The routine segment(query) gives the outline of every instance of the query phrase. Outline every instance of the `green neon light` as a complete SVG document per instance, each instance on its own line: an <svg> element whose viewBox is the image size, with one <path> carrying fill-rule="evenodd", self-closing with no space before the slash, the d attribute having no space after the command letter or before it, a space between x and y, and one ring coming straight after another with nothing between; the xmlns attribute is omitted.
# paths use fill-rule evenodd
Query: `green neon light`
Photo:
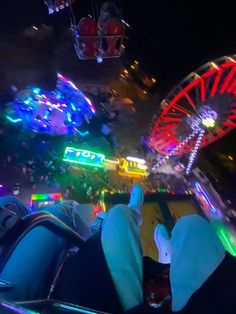
<svg viewBox="0 0 236 314"><path fill-rule="evenodd" d="M48 200L61 200L62 198L62 197L61 193L52 193L50 194L33 194L31 198L33 201Z"/></svg>
<svg viewBox="0 0 236 314"><path fill-rule="evenodd" d="M63 160L64 161L72 163L78 164L95 167L104 168L104 164L103 163L105 159L105 155L82 149L76 149L72 147L66 147L64 155Z"/></svg>
<svg viewBox="0 0 236 314"><path fill-rule="evenodd" d="M236 256L236 246L232 241L229 233L227 229L224 225L214 225L214 223L213 222L213 226L224 247L226 251L228 251L231 255Z"/></svg>
<svg viewBox="0 0 236 314"><path fill-rule="evenodd" d="M165 193L167 192L167 190L163 188L159 188L158 191L158 192Z"/></svg>
<svg viewBox="0 0 236 314"><path fill-rule="evenodd" d="M96 312L90 310L82 309L84 308L79 308L75 306L67 305L66 304L54 303L53 305L56 307L64 309L70 311L79 313L90 314L96 314Z"/></svg>
<svg viewBox="0 0 236 314"><path fill-rule="evenodd" d="M6 118L7 120L13 123L17 123L22 121L22 119L18 118L20 119L14 119L7 115Z"/></svg>
<svg viewBox="0 0 236 314"><path fill-rule="evenodd" d="M85 165L95 167L104 168L104 166L102 165L89 163L77 161L68 159L64 159L63 157L63 161L64 161L77 164Z"/></svg>

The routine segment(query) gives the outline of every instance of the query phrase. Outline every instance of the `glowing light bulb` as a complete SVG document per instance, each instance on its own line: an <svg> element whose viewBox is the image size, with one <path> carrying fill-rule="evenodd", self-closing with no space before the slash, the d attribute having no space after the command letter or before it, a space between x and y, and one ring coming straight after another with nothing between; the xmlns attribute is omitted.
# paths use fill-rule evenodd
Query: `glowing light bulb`
<svg viewBox="0 0 236 314"><path fill-rule="evenodd" d="M209 118L202 119L202 123L205 127L209 128L210 127L214 127L215 126L215 122L216 122L214 119L209 117Z"/></svg>

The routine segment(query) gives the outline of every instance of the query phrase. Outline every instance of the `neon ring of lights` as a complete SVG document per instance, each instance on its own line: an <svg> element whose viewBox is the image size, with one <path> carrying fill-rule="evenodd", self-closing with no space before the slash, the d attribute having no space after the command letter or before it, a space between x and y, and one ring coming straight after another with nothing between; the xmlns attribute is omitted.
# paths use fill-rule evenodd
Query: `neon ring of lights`
<svg viewBox="0 0 236 314"><path fill-rule="evenodd" d="M197 149L208 145L222 137L236 127L236 55L223 57L207 63L195 71L190 74L177 85L171 91L161 103L161 112L156 120L155 116L149 141L150 148L163 155L178 155L190 153Z"/></svg>
<svg viewBox="0 0 236 314"><path fill-rule="evenodd" d="M58 135L73 134L82 124L86 117L91 118L95 112L95 108L91 102L79 89L72 81L58 73L56 89L51 91L43 90L38 87L29 87L25 90L18 92L13 102L8 104L6 108L6 119L11 123L15 125L19 125L28 132L43 133L50 135Z"/></svg>

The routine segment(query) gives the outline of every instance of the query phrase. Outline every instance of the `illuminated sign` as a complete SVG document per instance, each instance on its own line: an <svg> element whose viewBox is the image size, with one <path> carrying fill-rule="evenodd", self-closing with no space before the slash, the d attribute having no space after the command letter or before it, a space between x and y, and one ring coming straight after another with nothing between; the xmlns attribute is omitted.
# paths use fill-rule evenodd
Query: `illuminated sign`
<svg viewBox="0 0 236 314"><path fill-rule="evenodd" d="M31 198L30 207L31 211L41 210L45 208L47 206L58 204L61 204L62 202L62 197L61 193L51 193L49 194L32 194Z"/></svg>
<svg viewBox="0 0 236 314"><path fill-rule="evenodd" d="M76 149L72 147L66 147L63 159L65 161L78 164L91 166L96 167L104 167L103 162L105 158L105 157L103 154L97 153L82 149Z"/></svg>
<svg viewBox="0 0 236 314"><path fill-rule="evenodd" d="M119 174L125 176L123 175L134 176L147 176L147 171L146 173L147 167L147 166L142 163L141 164L136 161L134 161L128 160L124 158L120 158L119 161Z"/></svg>
<svg viewBox="0 0 236 314"><path fill-rule="evenodd" d="M63 160L64 161L81 165L91 166L96 167L105 168L109 170L116 171L118 170L118 173L123 176L147 176L147 167L145 164L145 160L134 157L120 158L119 160L115 160L105 159L105 155L82 149L79 149L71 147L66 147L64 155Z"/></svg>
<svg viewBox="0 0 236 314"><path fill-rule="evenodd" d="M137 162L139 164L144 164L147 162L143 159L142 159L135 157L127 156L129 157L126 157L127 160Z"/></svg>

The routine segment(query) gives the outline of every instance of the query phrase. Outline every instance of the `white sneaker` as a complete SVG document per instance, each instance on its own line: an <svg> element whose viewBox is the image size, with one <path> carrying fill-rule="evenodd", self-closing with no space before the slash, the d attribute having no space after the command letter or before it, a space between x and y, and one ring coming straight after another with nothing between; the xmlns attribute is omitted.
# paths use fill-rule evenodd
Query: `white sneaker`
<svg viewBox="0 0 236 314"><path fill-rule="evenodd" d="M135 184L132 188L131 190L130 197L130 201L128 205L128 206L132 211L139 226L140 225L142 224L142 207L144 200L144 194L143 189L139 184Z"/></svg>
<svg viewBox="0 0 236 314"><path fill-rule="evenodd" d="M171 260L171 251L170 238L167 231L166 227L162 224L158 224L155 229L154 232L154 240L156 244L158 251L158 262L164 264L170 264Z"/></svg>

